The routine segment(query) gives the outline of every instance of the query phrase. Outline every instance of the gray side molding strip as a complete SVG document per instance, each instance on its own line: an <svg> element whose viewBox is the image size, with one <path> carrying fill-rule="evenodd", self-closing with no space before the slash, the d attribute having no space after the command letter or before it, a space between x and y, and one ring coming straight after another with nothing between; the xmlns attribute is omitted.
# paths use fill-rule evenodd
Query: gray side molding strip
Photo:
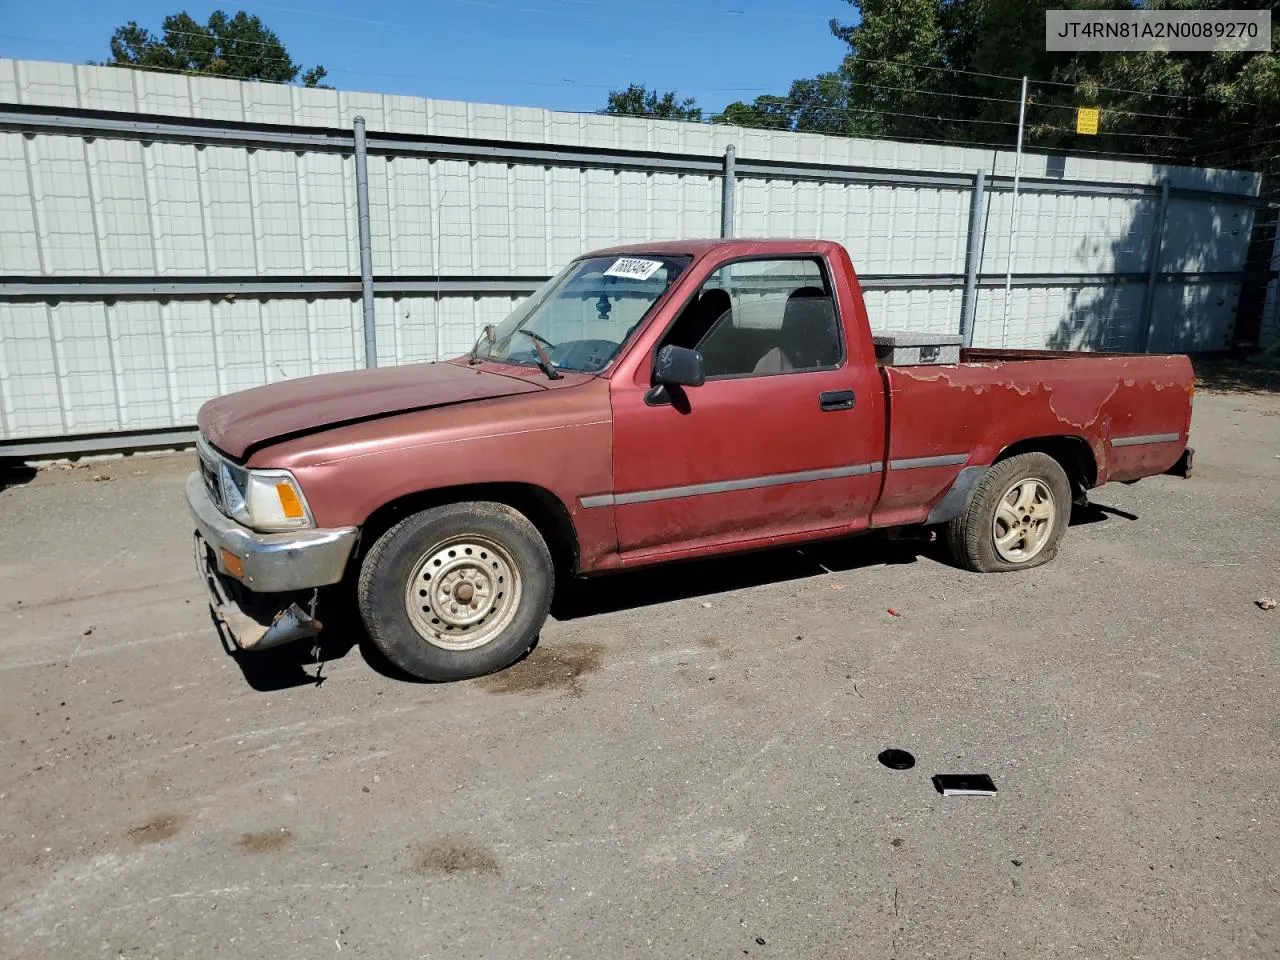
<svg viewBox="0 0 1280 960"><path fill-rule="evenodd" d="M1111 438L1110 442L1113 447L1167 443L1175 442L1181 439L1181 435L1177 433L1170 433L1166 434L1141 435Z"/></svg>
<svg viewBox="0 0 1280 960"><path fill-rule="evenodd" d="M796 483L803 483L880 473L883 467L880 462L861 464L700 484L676 487L610 494L599 494L580 497L580 503L584 508L641 503L729 492Z"/></svg>

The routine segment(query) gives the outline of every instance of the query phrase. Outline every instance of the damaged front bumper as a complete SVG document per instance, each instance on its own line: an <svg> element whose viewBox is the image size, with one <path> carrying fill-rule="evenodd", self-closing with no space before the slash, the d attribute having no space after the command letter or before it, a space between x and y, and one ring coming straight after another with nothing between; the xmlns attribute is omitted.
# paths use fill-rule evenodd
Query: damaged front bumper
<svg viewBox="0 0 1280 960"><path fill-rule="evenodd" d="M309 603L304 597L299 597L307 606L307 610L287 594L256 594L246 590L239 583L217 569L212 548L197 531L195 535L196 566L206 590L212 612L225 638L230 640L228 652L236 648L253 652L316 636L322 628L321 622L315 618L315 590Z"/></svg>
<svg viewBox="0 0 1280 960"><path fill-rule="evenodd" d="M214 615L226 629L236 647L246 650L260 650L316 635L322 627L314 615L315 589L340 582L358 539L358 528L314 529L264 535L247 528L221 513L211 500L199 472L189 475L186 488L189 507L196 526L196 567L207 592Z"/></svg>

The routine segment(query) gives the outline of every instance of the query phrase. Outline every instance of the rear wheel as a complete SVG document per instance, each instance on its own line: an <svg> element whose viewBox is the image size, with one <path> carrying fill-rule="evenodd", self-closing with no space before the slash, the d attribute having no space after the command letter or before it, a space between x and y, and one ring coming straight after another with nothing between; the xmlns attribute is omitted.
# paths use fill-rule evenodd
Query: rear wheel
<svg viewBox="0 0 1280 960"><path fill-rule="evenodd" d="M1030 568L1049 562L1056 554L1070 518L1072 499L1070 482L1060 464L1047 454L1032 452L1011 457L992 466L976 488L965 512L948 524L948 543L952 556L958 565L979 572L1004 572Z"/></svg>
<svg viewBox="0 0 1280 960"><path fill-rule="evenodd" d="M529 520L512 508L499 503L473 502L434 507L402 520L380 537L363 561L358 588L359 607L373 644L396 666L417 678L438 681L463 679L493 672L514 662L533 645L546 618L554 587L554 568L546 543Z"/></svg>

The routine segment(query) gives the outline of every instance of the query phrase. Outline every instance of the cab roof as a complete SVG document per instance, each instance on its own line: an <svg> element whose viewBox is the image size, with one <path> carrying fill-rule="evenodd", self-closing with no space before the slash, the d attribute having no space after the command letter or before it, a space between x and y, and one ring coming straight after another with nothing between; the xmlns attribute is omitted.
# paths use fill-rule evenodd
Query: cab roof
<svg viewBox="0 0 1280 960"><path fill-rule="evenodd" d="M621 256L650 254L663 255L685 255L700 257L710 254L727 257L773 255L825 254L840 246L834 242L814 239L736 239L708 239L658 242L624 245L592 251L586 256Z"/></svg>

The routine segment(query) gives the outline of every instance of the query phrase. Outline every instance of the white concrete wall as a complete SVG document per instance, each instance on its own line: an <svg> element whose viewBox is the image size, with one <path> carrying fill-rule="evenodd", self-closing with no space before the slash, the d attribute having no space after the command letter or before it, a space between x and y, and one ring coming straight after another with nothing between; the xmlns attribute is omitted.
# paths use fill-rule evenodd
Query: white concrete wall
<svg viewBox="0 0 1280 960"><path fill-rule="evenodd" d="M354 170L351 154L24 132L14 124L0 132L0 440L190 425L200 402L220 392L364 363L360 306L355 298L283 296L161 301L145 297L79 302L4 298L4 283L25 279L351 279L358 274ZM0 104L113 112L138 120L162 117L349 129L356 114L366 118L370 132L465 137L502 141L717 156L733 143L740 159L871 167L889 171L1012 174L1013 153L860 140L188 77L100 67L0 59ZM719 235L721 180L712 175L371 155L369 163L374 272L399 278L545 277L585 250L620 243ZM966 189L749 178L736 183L736 234L817 237L844 242L864 275L963 275L970 197ZM1137 274L1146 270L1157 203L1145 197L1028 193L1021 198L1012 260L1014 273ZM1133 346L1142 305L1142 284L1014 289L1005 323L1003 290L981 290L974 343L1015 347L1072 346L1119 349ZM456 355L469 347L483 324L500 320L516 303L511 296L425 295L377 298L379 361L387 365ZM1235 271L1243 267L1252 210L1232 203L1177 199L1170 204L1161 265L1167 271ZM1161 286L1153 349L1221 347L1230 336L1239 284ZM1179 186L1252 196L1256 175L1072 157L1066 158L1063 181ZM962 292L952 289L869 290L867 307L877 329L956 332ZM1003 275L1010 254L1010 194L990 192L981 271ZM1050 176L1048 157L1027 155L1024 176Z"/></svg>

